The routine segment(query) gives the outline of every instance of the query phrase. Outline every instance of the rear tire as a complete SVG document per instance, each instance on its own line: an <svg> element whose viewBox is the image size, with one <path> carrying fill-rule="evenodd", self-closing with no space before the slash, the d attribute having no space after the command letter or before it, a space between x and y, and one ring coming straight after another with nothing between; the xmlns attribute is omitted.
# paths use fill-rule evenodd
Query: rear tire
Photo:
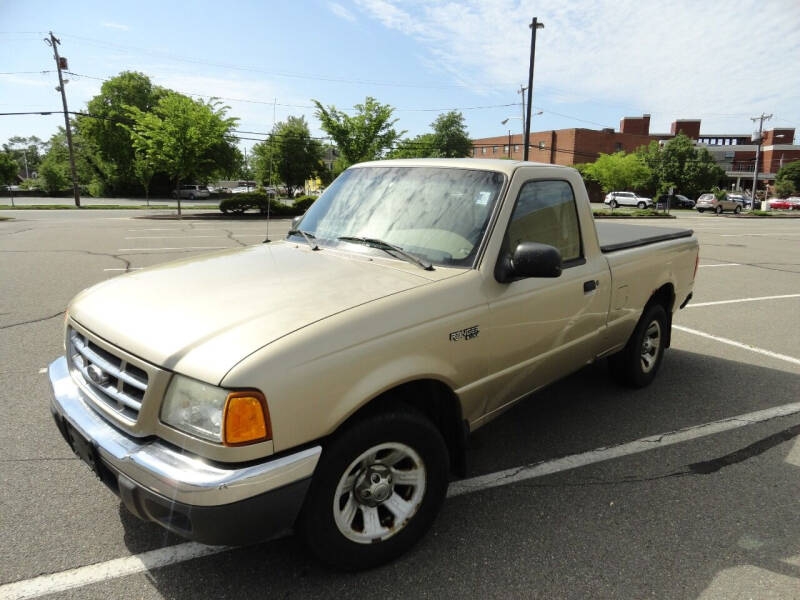
<svg viewBox="0 0 800 600"><path fill-rule="evenodd" d="M741 206L736 206L734 210L734 214L740 214L742 209L741 210Z"/></svg>
<svg viewBox="0 0 800 600"><path fill-rule="evenodd" d="M718 215L722 214L723 210L724 209L720 206L717 206L715 210L715 213Z"/></svg>
<svg viewBox="0 0 800 600"><path fill-rule="evenodd" d="M318 465L298 521L298 531L312 552L324 562L341 569L356 570L371 568L395 559L410 549L430 528L444 500L448 484L449 465L448 452L440 432L429 420L415 410L400 408L363 419L347 426L328 443Z"/></svg>
<svg viewBox="0 0 800 600"><path fill-rule="evenodd" d="M647 205L646 204L645 202L640 202L637 204L637 208L641 209L645 209Z"/></svg>
<svg viewBox="0 0 800 600"><path fill-rule="evenodd" d="M700 208L698 209L697 209L700 214L702 214L704 211L704 209Z"/></svg>
<svg viewBox="0 0 800 600"><path fill-rule="evenodd" d="M657 374L664 354L668 323L667 315L662 304L653 304L646 308L636 327L624 349L618 353L609 357L609 367L613 378L619 383L628 387L641 388L650 384Z"/></svg>
<svg viewBox="0 0 800 600"><path fill-rule="evenodd" d="M613 209L617 208L618 204L616 200L612 199L609 203L610 208Z"/></svg>

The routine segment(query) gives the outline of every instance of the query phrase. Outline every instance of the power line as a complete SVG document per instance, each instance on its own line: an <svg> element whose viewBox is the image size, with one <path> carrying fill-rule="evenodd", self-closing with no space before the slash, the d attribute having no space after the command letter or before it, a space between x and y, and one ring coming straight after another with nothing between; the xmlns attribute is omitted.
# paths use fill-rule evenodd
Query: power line
<svg viewBox="0 0 800 600"><path fill-rule="evenodd" d="M6 72L0 72L0 75L11 75L34 74L46 74L53 73L53 70L44 70L40 71L28 71Z"/></svg>
<svg viewBox="0 0 800 600"><path fill-rule="evenodd" d="M194 58L158 52L138 47L111 43L86 37L67 34L62 34L66 37L70 37L91 44L125 50L131 50L176 61L241 71L261 73L274 76L317 81L397 87L441 89L475 87L464 84L436 85L401 82L391 82L362 79L352 79L305 74L300 74L281 71L271 71L257 68L226 63L217 63Z"/></svg>

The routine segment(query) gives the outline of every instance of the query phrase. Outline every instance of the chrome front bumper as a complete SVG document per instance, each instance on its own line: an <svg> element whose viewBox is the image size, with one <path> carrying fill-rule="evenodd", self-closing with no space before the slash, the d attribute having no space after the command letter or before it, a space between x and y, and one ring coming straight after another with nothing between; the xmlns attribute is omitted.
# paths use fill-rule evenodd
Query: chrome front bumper
<svg viewBox="0 0 800 600"><path fill-rule="evenodd" d="M91 408L91 402L72 379L65 357L60 357L49 366L49 376L53 392L52 409L55 417L66 421L95 448L100 459L117 476L167 500L195 507L214 507L247 500L310 478L320 457L321 447L316 446L288 455L254 464L227 466L221 463L211 464L199 456L185 453L156 439L141 439L128 436L111 425Z"/></svg>

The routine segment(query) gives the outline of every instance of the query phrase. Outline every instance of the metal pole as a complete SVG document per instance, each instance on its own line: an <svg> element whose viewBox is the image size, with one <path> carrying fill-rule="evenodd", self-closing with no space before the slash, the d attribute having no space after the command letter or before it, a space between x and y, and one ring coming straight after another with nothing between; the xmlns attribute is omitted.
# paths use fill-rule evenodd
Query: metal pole
<svg viewBox="0 0 800 600"><path fill-rule="evenodd" d="M759 128L755 161L754 165L754 169L752 191L752 199L751 210L755 210L757 179L759 168L760 149L762 142L763 122L772 118L772 114L766 116L763 112L759 117L754 117L750 119L753 121L759 120ZM765 195L765 205L766 203L766 193Z"/></svg>
<svg viewBox="0 0 800 600"><path fill-rule="evenodd" d="M543 24L538 22L538 18L534 17L530 25L531 31L531 48L529 68L528 89L528 93L525 124L524 147L523 160L527 162L529 155L529 141L531 121L532 93L535 54L536 32L538 28L544 28Z"/></svg>
<svg viewBox="0 0 800 600"><path fill-rule="evenodd" d="M45 42L53 48L54 58L56 63L59 82L59 90L61 94L65 124L66 136L69 154L70 166L73 185L74 200L76 207L81 207L79 189L76 170L71 129L69 119L67 103L62 72L60 59L57 48L61 41L50 31L50 38L45 38Z"/></svg>
<svg viewBox="0 0 800 600"><path fill-rule="evenodd" d="M525 143L524 137L525 133L525 108L526 104L525 99L525 92L527 88L521 85L519 92L521 96L521 111L522 109L521 118L521 123L522 131L521 135L523 144Z"/></svg>

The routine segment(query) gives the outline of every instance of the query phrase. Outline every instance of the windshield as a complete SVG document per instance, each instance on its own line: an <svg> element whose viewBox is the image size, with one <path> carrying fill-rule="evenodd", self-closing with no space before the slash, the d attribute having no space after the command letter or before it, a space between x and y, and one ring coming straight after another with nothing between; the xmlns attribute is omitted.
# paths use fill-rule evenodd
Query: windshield
<svg viewBox="0 0 800 600"><path fill-rule="evenodd" d="M497 172L450 168L381 166L349 169L343 173L309 209L296 228L313 235L318 242L336 244L341 236L370 238L387 242L430 263L453 266L471 266L504 181L504 176Z"/></svg>

